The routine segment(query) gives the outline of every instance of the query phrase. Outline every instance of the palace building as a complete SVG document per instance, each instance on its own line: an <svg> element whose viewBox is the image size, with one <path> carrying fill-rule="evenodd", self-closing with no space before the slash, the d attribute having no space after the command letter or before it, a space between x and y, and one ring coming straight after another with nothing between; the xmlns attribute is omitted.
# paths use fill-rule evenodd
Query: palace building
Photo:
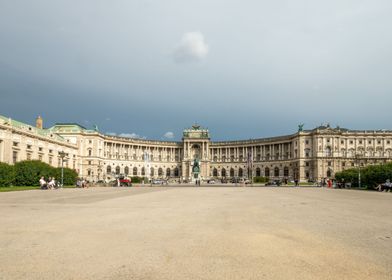
<svg viewBox="0 0 392 280"><path fill-rule="evenodd" d="M88 129L76 123L59 123L50 128L44 129L42 118L38 116L35 127L0 115L0 161L11 164L23 160L40 160L56 167L65 166L76 170L80 176L90 181L111 180L119 175L136 176L151 178L176 178L189 181L196 178L200 179L265 176L274 179L297 179L301 181L316 180L327 177L333 178L335 173L350 168L384 163L392 160L392 130L351 130L338 127L333 128L328 125L320 126L310 130L303 130L301 125L294 134L283 136L247 140L225 141L212 141L208 130L196 125L183 131L182 141L161 141L130 138L106 135L95 129ZM196 174L194 165L198 166Z"/></svg>

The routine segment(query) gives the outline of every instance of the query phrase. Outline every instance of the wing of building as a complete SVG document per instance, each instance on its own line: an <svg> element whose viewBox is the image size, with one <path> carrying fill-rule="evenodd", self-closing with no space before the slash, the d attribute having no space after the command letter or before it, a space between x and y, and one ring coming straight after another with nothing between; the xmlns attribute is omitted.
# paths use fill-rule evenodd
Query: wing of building
<svg viewBox="0 0 392 280"><path fill-rule="evenodd" d="M119 175L138 176L152 178L176 178L183 180L242 177L259 176L292 180L297 179L301 181L316 180L327 177L333 177L336 172L353 167L384 163L392 160L392 130L352 130L340 128L333 128L328 125L317 127L311 130L300 130L290 135L258 139L215 142L211 140L209 131L197 125L183 131L182 142L136 139L106 135L95 129L88 129L75 123L59 123L47 129L43 128L42 118L37 118L35 127L0 115L0 161L12 164L19 161L37 159L56 167L61 166L61 152L66 154L64 165L77 171L79 176L91 181L110 180ZM197 171L192 167L198 165Z"/></svg>

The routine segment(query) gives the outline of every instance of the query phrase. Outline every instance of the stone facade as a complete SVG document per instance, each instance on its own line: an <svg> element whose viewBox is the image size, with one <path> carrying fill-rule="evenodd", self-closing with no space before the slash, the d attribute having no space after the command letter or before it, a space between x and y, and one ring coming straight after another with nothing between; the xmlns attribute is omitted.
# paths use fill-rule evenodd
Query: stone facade
<svg viewBox="0 0 392 280"><path fill-rule="evenodd" d="M372 164L381 164L392 160L392 131L382 130L350 130L337 127L321 126L311 130L300 130L291 135L259 139L215 142L211 140L209 131L197 125L183 131L182 141L159 141L127 138L102 134L97 129L90 130L73 123L58 124L48 129L38 128L0 116L0 161L10 163L27 159L38 159L57 167L62 163L58 152L65 152L66 156L64 165L76 169L80 176L92 181L111 180L120 174L153 178L175 178L188 181L193 179L192 166L196 157L200 165L199 179L259 176L271 177L271 179L286 178L290 180L297 178L301 181L316 180L326 177L333 177L336 172L350 168ZM41 118L37 123L43 123Z"/></svg>

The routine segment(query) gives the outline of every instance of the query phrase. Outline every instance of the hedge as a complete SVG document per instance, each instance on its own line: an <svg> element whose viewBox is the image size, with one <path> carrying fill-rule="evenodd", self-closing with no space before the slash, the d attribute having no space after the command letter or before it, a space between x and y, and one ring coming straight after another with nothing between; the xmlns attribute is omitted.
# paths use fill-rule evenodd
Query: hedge
<svg viewBox="0 0 392 280"><path fill-rule="evenodd" d="M0 162L0 186L5 187L11 186L12 185L15 178L15 170L14 166L3 163Z"/></svg>
<svg viewBox="0 0 392 280"><path fill-rule="evenodd" d="M10 186L11 184L17 186L39 186L39 179L43 176L46 180L50 177L55 177L59 183L61 179L61 168L56 168L49 165L43 162L36 160L32 160L30 161L22 161L17 163L13 166L4 163L0 163L0 186ZM64 168L64 185L71 185L75 184L77 176L77 172L73 170L68 168Z"/></svg>
<svg viewBox="0 0 392 280"><path fill-rule="evenodd" d="M386 163L388 164L376 165L372 165L365 167L361 167L361 187L373 188L379 184L384 183L388 180L392 180L392 163ZM358 187L358 175L359 171L357 167L354 169L348 169L341 172L336 172L335 177L338 181L342 181L344 178L344 182L348 183L352 183L352 187Z"/></svg>

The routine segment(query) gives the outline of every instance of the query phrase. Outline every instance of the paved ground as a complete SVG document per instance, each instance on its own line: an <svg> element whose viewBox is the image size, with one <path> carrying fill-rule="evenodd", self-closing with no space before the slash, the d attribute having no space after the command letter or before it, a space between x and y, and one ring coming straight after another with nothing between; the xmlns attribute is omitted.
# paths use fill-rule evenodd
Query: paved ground
<svg viewBox="0 0 392 280"><path fill-rule="evenodd" d="M384 193L313 188L217 187L152 187L71 189L51 191L32 191L0 193L0 279L302 279L392 279L392 193Z"/></svg>

